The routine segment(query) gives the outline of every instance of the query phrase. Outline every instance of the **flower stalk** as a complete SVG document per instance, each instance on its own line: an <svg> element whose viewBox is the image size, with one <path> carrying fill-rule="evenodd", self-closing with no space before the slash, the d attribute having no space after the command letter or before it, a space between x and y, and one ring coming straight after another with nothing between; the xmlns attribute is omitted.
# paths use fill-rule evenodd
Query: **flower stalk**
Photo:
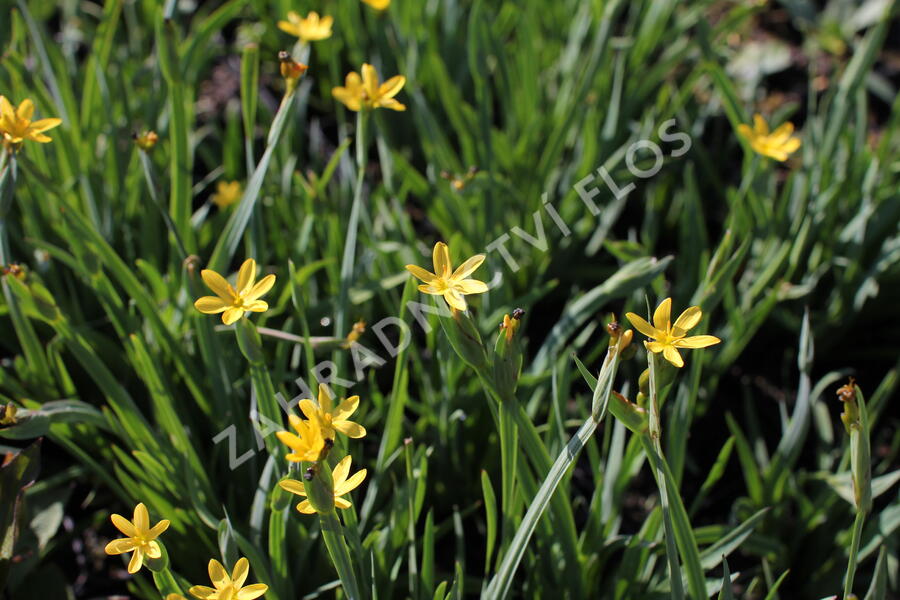
<svg viewBox="0 0 900 600"><path fill-rule="evenodd" d="M856 510L844 586L844 600L854 597L852 591L857 566L860 541L866 515L872 507L871 460L868 414L862 393L851 377L847 385L843 386L836 393L844 404L844 410L841 415L841 419L850 438L851 476Z"/></svg>

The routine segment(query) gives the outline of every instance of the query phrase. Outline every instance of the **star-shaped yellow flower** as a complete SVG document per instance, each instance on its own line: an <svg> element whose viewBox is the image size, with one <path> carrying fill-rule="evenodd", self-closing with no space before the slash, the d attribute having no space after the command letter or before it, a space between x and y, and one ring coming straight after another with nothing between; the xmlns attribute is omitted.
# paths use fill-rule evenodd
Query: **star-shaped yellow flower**
<svg viewBox="0 0 900 600"><path fill-rule="evenodd" d="M466 278L482 264L485 259L485 255L481 254L473 256L467 260L453 272L448 247L444 242L437 242L433 250L433 264L435 271L432 273L416 265L406 265L406 269L417 278L425 283L417 288L427 294L443 296L445 300L452 308L463 311L468 308L464 296L468 294L484 293L488 291L488 286L482 281Z"/></svg>
<svg viewBox="0 0 900 600"><path fill-rule="evenodd" d="M367 432L364 427L347 419L357 410L359 402L359 396L352 396L344 400L334 407L327 386L319 383L318 396L318 406L309 399L300 400L300 409L311 422L319 421L322 434L325 438L334 439L336 430L352 438L363 438Z"/></svg>
<svg viewBox="0 0 900 600"><path fill-rule="evenodd" d="M275 274L270 274L255 283L257 266L255 259L247 259L242 265L239 271L236 288L231 286L220 274L208 269L201 271L201 276L206 284L217 296L203 296L194 303L195 308L205 314L215 314L222 313L222 321L227 325L234 323L242 317L247 311L254 312L265 312L268 308L268 303L258 299L271 289L275 282Z"/></svg>
<svg viewBox="0 0 900 600"><path fill-rule="evenodd" d="M260 583L243 586L249 574L249 561L242 557L236 563L230 577L223 565L213 558L209 561L208 570L211 581L215 587L201 586L192 586L188 592L196 598L203 600L253 600L263 595L268 589L268 585Z"/></svg>
<svg viewBox="0 0 900 600"><path fill-rule="evenodd" d="M754 114L754 128L746 124L739 124L738 133L749 142L752 149L761 155L773 158L779 161L784 161L801 146L800 139L792 136L795 126L790 122L786 122L780 126L773 132L769 133L769 126L760 114Z"/></svg>
<svg viewBox="0 0 900 600"><path fill-rule="evenodd" d="M128 565L128 572L133 574L139 571L143 563L145 557L153 559L161 558L161 549L156 539L160 535L169 527L170 521L161 519L152 529L149 525L149 513L144 503L140 503L134 508L133 521L129 521L120 515L116 514L111 514L111 520L115 527L127 537L113 540L106 545L105 552L110 555L116 555L128 552L134 552Z"/></svg>
<svg viewBox="0 0 900 600"><path fill-rule="evenodd" d="M243 191L240 181L233 181L229 182L221 181L217 184L216 192L212 195L211 200L219 209L223 209L231 205L236 203L241 199Z"/></svg>
<svg viewBox="0 0 900 600"><path fill-rule="evenodd" d="M348 479L351 462L351 456L347 455L336 465L333 471L334 495L334 501L337 508L345 509L352 506L351 502L341 496L347 494L360 485L367 475L367 469L362 469ZM304 497L308 496L303 482L288 479L278 482L281 488L289 492ZM297 504L296 509L303 514L312 514L316 512L308 500L304 500Z"/></svg>
<svg viewBox="0 0 900 600"><path fill-rule="evenodd" d="M655 341L645 342L645 346L652 352L663 354L664 358L677 367L682 367L684 363L677 348L693 349L702 348L720 343L721 339L710 335L702 335L686 337L686 332L698 324L702 316L702 310L697 306L688 307L676 320L673 325L670 320L671 312L671 298L666 298L656 309L653 316L653 326L635 313L627 313L626 317L636 329Z"/></svg>
<svg viewBox="0 0 900 600"><path fill-rule="evenodd" d="M278 28L287 33L297 37L304 42L317 41L323 40L331 37L332 33L333 17L325 15L321 17L317 12L312 11L304 18L300 16L297 12L291 11L287 14L287 21L282 20L278 22Z"/></svg>
<svg viewBox="0 0 900 600"><path fill-rule="evenodd" d="M275 434L279 440L294 451L286 455L286 459L291 462L314 462L318 460L325 445L325 439L323 435L321 424L317 418L304 420L293 414L288 416L290 424L297 433L295 434L288 431L280 431Z"/></svg>
<svg viewBox="0 0 900 600"><path fill-rule="evenodd" d="M48 118L35 121L31 121L34 111L34 103L29 99L24 99L16 109L4 96L0 95L0 137L4 144L12 149L17 149L26 140L42 143L52 142L51 138L42 133L57 126L63 121L58 118Z"/></svg>
<svg viewBox="0 0 900 600"><path fill-rule="evenodd" d="M365 109L387 108L398 111L405 111L406 107L394 98L405 85L406 79L403 75L396 75L380 85L376 69L366 62L362 67L362 77L354 71L348 74L345 79L345 87L338 86L333 88L332 93L333 97L344 104L349 109L356 112Z"/></svg>
<svg viewBox="0 0 900 600"><path fill-rule="evenodd" d="M391 5L391 0L361 0L366 4L379 11L385 10Z"/></svg>

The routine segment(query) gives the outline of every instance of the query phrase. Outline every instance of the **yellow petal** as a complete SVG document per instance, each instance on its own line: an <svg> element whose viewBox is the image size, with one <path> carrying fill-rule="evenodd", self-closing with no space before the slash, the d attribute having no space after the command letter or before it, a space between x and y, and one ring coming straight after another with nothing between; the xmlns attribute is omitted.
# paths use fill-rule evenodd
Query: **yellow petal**
<svg viewBox="0 0 900 600"><path fill-rule="evenodd" d="M27 139L37 142L42 143L48 143L53 140L49 137L41 133L35 134L29 133L27 135Z"/></svg>
<svg viewBox="0 0 900 600"><path fill-rule="evenodd" d="M334 420L345 420L348 418L357 410L359 402L359 395L354 395L342 401L333 413Z"/></svg>
<svg viewBox="0 0 900 600"><path fill-rule="evenodd" d="M277 439L289 447L294 450L298 450L304 447L303 441L296 435L287 431L280 431L276 433Z"/></svg>
<svg viewBox="0 0 900 600"><path fill-rule="evenodd" d="M236 308L232 307L225 310L222 316L222 320L225 325L230 325L237 321L242 317L245 312L243 308Z"/></svg>
<svg viewBox="0 0 900 600"><path fill-rule="evenodd" d="M349 508L353 505L351 502L343 498L335 498L335 504L336 508L345 509Z"/></svg>
<svg viewBox="0 0 900 600"><path fill-rule="evenodd" d="M367 475L367 469L362 469L339 485L335 482L335 496L341 496L353 490L360 485Z"/></svg>
<svg viewBox="0 0 900 600"><path fill-rule="evenodd" d="M699 322L702 316L702 312L699 306L692 306L683 311L679 317L676 320L673 326L674 329L679 329L685 332L696 326Z"/></svg>
<svg viewBox="0 0 900 600"><path fill-rule="evenodd" d="M627 312L626 317L632 325L641 333L650 338L655 338L659 336L659 332L644 319L635 313Z"/></svg>
<svg viewBox="0 0 900 600"><path fill-rule="evenodd" d="M370 64L364 63L361 70L362 76L362 85L370 101L378 98L378 77L376 69Z"/></svg>
<svg viewBox="0 0 900 600"><path fill-rule="evenodd" d="M484 254L478 254L464 261L452 274L451 279L454 280L461 280L466 278L480 266L484 261L486 257Z"/></svg>
<svg viewBox="0 0 900 600"><path fill-rule="evenodd" d="M443 295L447 288L439 288L434 285L419 285L418 290L424 293L434 295Z"/></svg>
<svg viewBox="0 0 900 600"><path fill-rule="evenodd" d="M794 130L794 125L790 122L785 122L774 130L770 135L770 140L774 143L779 144L784 142L790 137Z"/></svg>
<svg viewBox="0 0 900 600"><path fill-rule="evenodd" d="M194 306L199 312L206 314L217 314L223 312L228 308L229 304L226 304L222 299L217 296L204 296L195 301Z"/></svg>
<svg viewBox="0 0 900 600"><path fill-rule="evenodd" d="M667 345L660 342L652 341L649 342L645 342L645 346L646 346L648 350L654 353L662 353Z"/></svg>
<svg viewBox="0 0 900 600"><path fill-rule="evenodd" d="M268 585L257 583L245 587L239 590L235 596L235 600L254 600L260 597L268 590Z"/></svg>
<svg viewBox="0 0 900 600"><path fill-rule="evenodd" d="M351 91L344 87L334 87L332 90L332 96L337 100L346 106L349 110L357 112L361 110L362 105L360 96L356 93Z"/></svg>
<svg viewBox="0 0 900 600"><path fill-rule="evenodd" d="M393 98L398 93L399 93L404 86L406 81L405 77L401 75L396 75L379 86L378 93L378 97L386 99Z"/></svg>
<svg viewBox="0 0 900 600"><path fill-rule="evenodd" d="M115 527L126 536L131 537L135 537L137 534L135 529L132 523L121 515L115 514L111 514L111 520Z"/></svg>
<svg viewBox="0 0 900 600"><path fill-rule="evenodd" d="M6 119L10 119L15 117L15 110L12 105L6 97L0 94L0 118Z"/></svg>
<svg viewBox="0 0 900 600"><path fill-rule="evenodd" d="M663 350L663 354L666 360L672 364L677 367L683 367L684 364L683 360L678 351L674 346L666 344Z"/></svg>
<svg viewBox="0 0 900 600"><path fill-rule="evenodd" d="M122 554L134 550L135 544L131 538L120 538L111 541L106 545L104 550L106 554L113 555Z"/></svg>
<svg viewBox="0 0 900 600"><path fill-rule="evenodd" d="M279 482L278 486L290 493L301 496L306 496L305 487L304 483L296 480L287 479Z"/></svg>
<svg viewBox="0 0 900 600"><path fill-rule="evenodd" d="M219 593L214 589L207 586L201 586L197 585L190 588L189 593L195 597L202 600L213 598Z"/></svg>
<svg viewBox="0 0 900 600"><path fill-rule="evenodd" d="M239 270L236 288L238 294L244 296L255 280L256 276L256 261L251 258L244 261Z"/></svg>
<svg viewBox="0 0 900 600"><path fill-rule="evenodd" d="M362 438L366 435L366 431L364 427L354 422L343 420L338 421L333 421L332 426L335 430L344 434L351 438L356 439Z"/></svg>
<svg viewBox="0 0 900 600"><path fill-rule="evenodd" d="M149 515L146 507L143 503L139 503L134 510L133 524L138 533L146 532L149 528Z"/></svg>
<svg viewBox="0 0 900 600"><path fill-rule="evenodd" d="M721 342L720 338L710 335L698 335L675 340L674 345L680 348L702 348L714 345Z"/></svg>
<svg viewBox="0 0 900 600"><path fill-rule="evenodd" d="M244 310L252 312L264 312L268 310L269 306L267 302L262 300L256 300L244 304Z"/></svg>
<svg viewBox="0 0 900 600"><path fill-rule="evenodd" d="M437 242L433 249L433 260L434 272L438 278L447 279L451 276L452 271L448 246L443 242Z"/></svg>
<svg viewBox="0 0 900 600"><path fill-rule="evenodd" d="M333 474L334 489L337 490L346 480L349 473L352 457L348 454L334 467Z"/></svg>
<svg viewBox="0 0 900 600"><path fill-rule="evenodd" d="M222 589L231 583L230 578L223 565L215 559L211 559L208 564L208 571L210 579L216 589Z"/></svg>
<svg viewBox="0 0 900 600"><path fill-rule="evenodd" d="M670 323L671 309L671 298L665 298L656 309L653 316L653 324L656 330L667 331Z"/></svg>
<svg viewBox="0 0 900 600"><path fill-rule="evenodd" d="M472 279L469 279L456 282L454 285L454 289L462 294L473 294L484 293L489 290L487 284L481 281Z"/></svg>
<svg viewBox="0 0 900 600"><path fill-rule="evenodd" d="M448 305L457 310L464 311L467 309L467 304L462 294L455 290L449 289L443 293L443 296Z"/></svg>
<svg viewBox="0 0 900 600"><path fill-rule="evenodd" d="M33 102L29 99L24 99L20 104L16 111L17 118L21 120L30 121L33 115L34 111L34 106Z"/></svg>
<svg viewBox="0 0 900 600"><path fill-rule="evenodd" d="M233 301L234 293L233 289L221 275L214 271L207 269L201 271L201 278L211 290L224 301L229 304Z"/></svg>
<svg viewBox="0 0 900 600"><path fill-rule="evenodd" d="M761 114L756 113L753 118L754 120L754 133L759 136L768 135L769 131L768 125L764 119Z"/></svg>
<svg viewBox="0 0 900 600"><path fill-rule="evenodd" d="M62 120L58 118L48 118L32 122L29 127L29 132L33 134L37 134L56 127L62 123Z"/></svg>
<svg viewBox="0 0 900 600"><path fill-rule="evenodd" d="M409 264L405 267L413 276L427 284L429 284L436 280L438 277L434 274L430 272L423 268L416 265Z"/></svg>
<svg viewBox="0 0 900 600"><path fill-rule="evenodd" d="M233 585L237 588L241 588L246 580L249 573L249 563L248 558L242 557L235 564L232 574Z"/></svg>
<svg viewBox="0 0 900 600"><path fill-rule="evenodd" d="M139 571L143 563L143 553L140 547L136 547L133 553L127 569L129 573L133 574Z"/></svg>
<svg viewBox="0 0 900 600"><path fill-rule="evenodd" d="M276 280L276 277L273 273L264 277L249 290L244 296L245 302L251 302L266 294L273 287Z"/></svg>
<svg viewBox="0 0 900 600"><path fill-rule="evenodd" d="M318 420L318 407L309 399L302 399L299 404L299 407L301 411L308 419L313 420Z"/></svg>
<svg viewBox="0 0 900 600"><path fill-rule="evenodd" d="M154 539L160 535L167 530L170 524L170 521L164 519L159 522L153 527L150 529L148 538Z"/></svg>
<svg viewBox="0 0 900 600"><path fill-rule="evenodd" d="M332 403L331 396L327 385L320 383L318 387L318 397L317 395L318 404L324 413L331 413L333 404Z"/></svg>
<svg viewBox="0 0 900 600"><path fill-rule="evenodd" d="M296 25L287 21L280 20L277 24L278 28L283 31L291 35L299 37L299 33L298 29Z"/></svg>
<svg viewBox="0 0 900 600"><path fill-rule="evenodd" d="M796 151L801 145L801 140L796 137L792 137L783 143L781 148L785 153L790 154Z"/></svg>
<svg viewBox="0 0 900 600"><path fill-rule="evenodd" d="M382 99L378 102L379 106L393 110L398 111L406 111L406 106L392 98Z"/></svg>
<svg viewBox="0 0 900 600"><path fill-rule="evenodd" d="M304 514L313 514L316 512L308 500L304 500L296 505L296 510Z"/></svg>
<svg viewBox="0 0 900 600"><path fill-rule="evenodd" d="M162 555L161 549L157 541L150 541L146 547L146 556L151 559L159 559Z"/></svg>
<svg viewBox="0 0 900 600"><path fill-rule="evenodd" d="M743 137L749 141L749 140L753 139L754 135L752 129L749 125L743 124L739 124L737 130L739 135Z"/></svg>

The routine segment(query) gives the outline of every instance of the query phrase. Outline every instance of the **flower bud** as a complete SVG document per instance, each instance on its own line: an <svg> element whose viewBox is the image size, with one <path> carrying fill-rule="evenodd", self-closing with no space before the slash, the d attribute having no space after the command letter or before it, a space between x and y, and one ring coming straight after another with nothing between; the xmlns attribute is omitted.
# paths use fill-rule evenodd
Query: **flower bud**
<svg viewBox="0 0 900 600"><path fill-rule="evenodd" d="M866 513L872 509L871 454L867 413L863 396L852 377L847 384L837 390L837 395L844 405L844 410L841 415L841 419L850 437L851 460L850 465L854 496L854 502L858 511Z"/></svg>
<svg viewBox="0 0 900 600"><path fill-rule="evenodd" d="M307 468L307 472L311 474L310 480L304 474L304 487L311 506L315 509L317 513L329 513L335 511L334 492L334 486L331 468L328 466L327 461L323 460Z"/></svg>
<svg viewBox="0 0 900 600"><path fill-rule="evenodd" d="M147 152L154 148L159 138L157 133L151 130L147 130L139 134L133 134L133 138L134 142L142 151Z"/></svg>
<svg viewBox="0 0 900 600"><path fill-rule="evenodd" d="M286 82L287 86L287 94L293 93L299 79L309 67L294 60L287 51L280 51L278 55L280 63L280 71Z"/></svg>
<svg viewBox="0 0 900 600"><path fill-rule="evenodd" d="M502 332L498 337L495 345L493 370L494 380L499 388L512 392L516 389L521 370L523 358L522 347L520 340L515 334L520 324L521 319L524 315L524 310L518 308L513 311L512 316L506 314L500 328Z"/></svg>
<svg viewBox="0 0 900 600"><path fill-rule="evenodd" d="M450 319L441 318L440 322L454 351L468 364L477 370L483 369L488 364L486 351L477 327L468 311L459 311L451 308L452 314Z"/></svg>

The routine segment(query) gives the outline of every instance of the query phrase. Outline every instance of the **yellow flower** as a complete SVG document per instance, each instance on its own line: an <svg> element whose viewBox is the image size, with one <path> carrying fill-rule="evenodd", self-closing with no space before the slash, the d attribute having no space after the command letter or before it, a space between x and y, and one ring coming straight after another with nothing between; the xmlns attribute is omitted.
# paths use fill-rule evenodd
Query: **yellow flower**
<svg viewBox="0 0 900 600"><path fill-rule="evenodd" d="M671 298L667 298L656 309L653 316L653 325L634 313L627 313L626 317L636 329L655 341L645 342L645 346L653 353L662 353L666 360L677 367L682 367L684 363L677 348L693 349L707 347L721 342L720 338L709 335L702 335L685 337L686 332L698 324L702 316L702 311L698 306L688 307L676 320L674 325L670 322L671 310Z"/></svg>
<svg viewBox="0 0 900 600"><path fill-rule="evenodd" d="M348 479L351 462L351 456L347 455L334 468L333 475L334 491L333 491L335 506L344 510L352 506L350 501L341 497L359 486L365 478L367 473L367 469L362 469ZM281 488L289 492L304 497L308 496L303 482L288 479L278 482ZM296 509L303 514L312 514L316 512L308 500L304 500L297 504Z"/></svg>
<svg viewBox="0 0 900 600"><path fill-rule="evenodd" d="M744 124L738 125L738 133L749 142L753 150L762 155L773 158L779 161L784 161L801 146L800 139L792 136L795 127L791 122L787 122L778 127L775 131L770 133L768 125L760 114L754 114L754 127Z"/></svg>
<svg viewBox="0 0 900 600"><path fill-rule="evenodd" d="M394 98L405 85L406 77L399 75L395 76L380 85L376 69L366 62L362 67L362 77L354 71L346 75L344 87L338 86L333 88L332 93L333 97L344 104L352 111L359 111L365 109L387 108L398 111L405 111L406 107Z"/></svg>
<svg viewBox="0 0 900 600"><path fill-rule="evenodd" d="M129 521L120 515L116 514L111 514L111 520L115 527L127 537L113 540L106 545L105 552L110 555L116 555L128 552L134 552L128 565L128 572L133 574L139 571L143 563L145 556L152 559L161 558L161 548L155 539L168 528L170 523L168 520L160 520L152 529L149 525L149 515L146 507L142 502L134 508L133 521Z"/></svg>
<svg viewBox="0 0 900 600"><path fill-rule="evenodd" d="M242 557L236 563L230 577L226 571L223 565L214 559L209 560L208 570L211 581L215 587L211 588L207 586L192 586L188 592L195 597L204 600L253 600L263 595L268 589L268 585L260 583L243 586L249 574L249 561Z"/></svg>
<svg viewBox="0 0 900 600"><path fill-rule="evenodd" d="M147 130L140 134L135 133L133 137L135 144L143 151L147 152L153 148L158 141L159 137L157 133L151 130Z"/></svg>
<svg viewBox="0 0 900 600"><path fill-rule="evenodd" d="M61 124L62 120L58 118L49 118L36 121L31 121L34 111L34 103L29 99L24 99L16 109L4 96L0 95L0 137L7 146L13 149L17 148L26 140L42 143L52 142L51 138L42 133Z"/></svg>
<svg viewBox="0 0 900 600"><path fill-rule="evenodd" d="M357 410L359 402L359 396L353 396L340 402L337 407L334 407L327 386L319 383L317 406L311 399L304 399L300 401L300 408L304 415L312 422L319 422L321 435L329 439L334 439L336 431L344 434L351 438L362 438L367 434L364 427L347 419Z"/></svg>
<svg viewBox="0 0 900 600"><path fill-rule="evenodd" d="M273 286L275 282L275 275L271 274L266 276L258 282L254 283L256 275L256 261L252 259L246 259L239 270L236 288L231 286L220 274L208 269L201 271L201 276L206 284L217 296L203 296L194 303L195 308L205 314L214 314L223 313L222 320L226 325L232 324L243 316L246 311L255 312L265 312L268 308L268 304L259 298L268 292Z"/></svg>
<svg viewBox="0 0 900 600"><path fill-rule="evenodd" d="M286 455L286 459L291 462L313 462L318 461L325 446L321 423L316 419L304 420L292 414L288 416L290 425L296 430L297 434L286 431L280 431L275 434L279 440L294 451Z"/></svg>
<svg viewBox="0 0 900 600"><path fill-rule="evenodd" d="M466 278L480 266L485 259L485 255L481 254L472 257L467 260L453 272L448 247L444 242L437 242L433 250L433 256L434 274L416 265L406 265L406 269L417 278L424 282L424 285L419 285L418 289L427 294L443 296L448 305L457 310L465 311L467 307L464 295L471 294L483 293L488 291L488 286L482 281Z"/></svg>
<svg viewBox="0 0 900 600"><path fill-rule="evenodd" d="M237 202L241 199L243 191L239 181L233 181L229 182L221 181L217 184L216 192L212 195L211 200L218 208L223 209Z"/></svg>
<svg viewBox="0 0 900 600"><path fill-rule="evenodd" d="M361 0L366 4L379 11L386 10L390 6L391 0Z"/></svg>
<svg viewBox="0 0 900 600"><path fill-rule="evenodd" d="M324 40L332 36L333 17L329 16L322 16L321 19L317 12L311 11L306 18L302 18L297 12L289 11L287 17L287 21L282 20L278 22L278 27L283 31L296 37L305 42Z"/></svg>

